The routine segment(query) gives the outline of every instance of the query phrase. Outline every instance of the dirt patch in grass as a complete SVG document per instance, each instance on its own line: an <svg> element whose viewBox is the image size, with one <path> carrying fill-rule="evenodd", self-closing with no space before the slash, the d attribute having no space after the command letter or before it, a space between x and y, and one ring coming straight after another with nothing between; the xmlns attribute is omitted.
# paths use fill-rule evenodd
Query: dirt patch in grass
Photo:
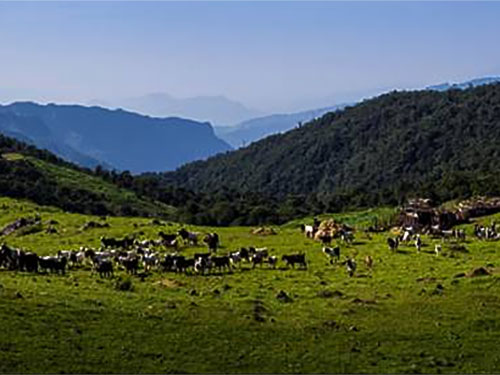
<svg viewBox="0 0 500 375"><path fill-rule="evenodd" d="M169 289L176 289L185 286L185 284L179 281L172 279L162 279L158 281L155 284L163 287Z"/></svg>

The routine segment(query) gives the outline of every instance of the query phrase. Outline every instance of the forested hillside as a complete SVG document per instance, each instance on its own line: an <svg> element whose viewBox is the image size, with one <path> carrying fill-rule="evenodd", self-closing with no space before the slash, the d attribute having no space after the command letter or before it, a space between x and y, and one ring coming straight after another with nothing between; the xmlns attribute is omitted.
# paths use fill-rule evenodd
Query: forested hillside
<svg viewBox="0 0 500 375"><path fill-rule="evenodd" d="M195 162L163 175L164 183L200 192L211 193L229 190L240 192L262 193L283 200L291 194L306 197L312 206L328 210L384 204L396 204L410 195L424 195L440 201L477 194L500 194L500 161L498 143L500 136L500 84L477 87L469 90L393 92L325 116L284 134L271 136L240 150L216 156L202 162Z"/></svg>
<svg viewBox="0 0 500 375"><path fill-rule="evenodd" d="M78 167L55 156L51 153L0 135L0 196L28 199L39 204L56 206L70 212L104 215L123 215L160 216L169 217L175 213L173 208L148 198L140 197L132 191L122 187L130 174L121 174L111 173L107 181L93 171Z"/></svg>

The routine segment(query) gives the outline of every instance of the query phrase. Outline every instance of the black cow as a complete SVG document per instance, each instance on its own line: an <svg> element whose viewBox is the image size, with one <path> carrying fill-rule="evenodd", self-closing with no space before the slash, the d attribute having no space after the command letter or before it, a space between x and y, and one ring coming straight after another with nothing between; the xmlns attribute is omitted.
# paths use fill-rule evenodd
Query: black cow
<svg viewBox="0 0 500 375"><path fill-rule="evenodd" d="M209 233L204 237L203 242L206 243L210 251L215 252L216 252L219 245L219 238L218 234L214 232L215 233Z"/></svg>
<svg viewBox="0 0 500 375"><path fill-rule="evenodd" d="M387 241L388 245L390 250L393 251L397 250L397 249L399 245L399 240L398 238L394 239L392 238L388 238Z"/></svg>
<svg viewBox="0 0 500 375"><path fill-rule="evenodd" d="M307 262L306 264L305 254L293 254L289 255L283 255L282 257L282 261L286 262L288 267L289 266L291 265L294 269L295 265L295 264L299 264L305 268L307 268Z"/></svg>
<svg viewBox="0 0 500 375"><path fill-rule="evenodd" d="M332 263L334 259L336 263L338 261L340 260L340 247L338 246L334 248L327 247L323 247L322 251L330 258L330 263Z"/></svg>
<svg viewBox="0 0 500 375"><path fill-rule="evenodd" d="M220 271L222 271L226 268L229 270L231 270L230 260L229 256L212 256L210 259L212 267L216 268Z"/></svg>
<svg viewBox="0 0 500 375"><path fill-rule="evenodd" d="M21 271L34 272L38 272L38 258L37 254L30 252L27 253L21 252L19 259L19 268Z"/></svg>
<svg viewBox="0 0 500 375"><path fill-rule="evenodd" d="M112 277L113 275L113 265L111 261L109 260L103 260L101 261L96 263L95 266L95 271L100 274L101 279L103 277Z"/></svg>

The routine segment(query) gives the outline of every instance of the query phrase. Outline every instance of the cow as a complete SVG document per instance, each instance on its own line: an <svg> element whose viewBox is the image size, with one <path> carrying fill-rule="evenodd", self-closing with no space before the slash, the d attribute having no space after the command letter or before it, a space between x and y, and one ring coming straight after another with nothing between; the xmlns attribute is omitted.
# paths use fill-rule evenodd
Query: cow
<svg viewBox="0 0 500 375"><path fill-rule="evenodd" d="M334 248L328 247L323 247L322 252L330 258L331 265L334 259L336 263L339 259L340 261L340 247L338 246Z"/></svg>
<svg viewBox="0 0 500 375"><path fill-rule="evenodd" d="M415 240L415 245L417 252L420 252L421 250L422 245L422 241L420 236L418 233Z"/></svg>
<svg viewBox="0 0 500 375"><path fill-rule="evenodd" d="M364 260L365 262L366 267L371 270L373 266L373 258L369 255L367 255Z"/></svg>
<svg viewBox="0 0 500 375"><path fill-rule="evenodd" d="M267 262L271 268L275 269L277 264L278 258L275 256L270 256L267 261Z"/></svg>
<svg viewBox="0 0 500 375"><path fill-rule="evenodd" d="M352 258L347 258L346 262L345 260L346 269L347 271L349 276L352 277L354 274L356 270L357 266L355 260Z"/></svg>
<svg viewBox="0 0 500 375"><path fill-rule="evenodd" d="M205 274L206 271L209 271L212 265L210 258L204 257L197 257L199 258L195 258L194 270L198 273Z"/></svg>
<svg viewBox="0 0 500 375"><path fill-rule="evenodd" d="M227 256L213 256L210 258L210 262L213 268L217 268L220 272L224 270L226 268L231 271L231 267L230 258Z"/></svg>
<svg viewBox="0 0 500 375"><path fill-rule="evenodd" d="M21 252L19 259L19 270L21 271L32 272L38 272L38 258L37 254L30 252L24 253L26 252Z"/></svg>
<svg viewBox="0 0 500 375"><path fill-rule="evenodd" d="M218 234L214 232L215 233L210 233L206 234L204 238L203 237L203 242L207 244L209 250L213 252L216 252L219 245L219 238Z"/></svg>
<svg viewBox="0 0 500 375"><path fill-rule="evenodd" d="M326 246L326 245L330 245L332 240L332 235L328 232L322 232L322 233L317 236L317 237L321 242L322 244Z"/></svg>
<svg viewBox="0 0 500 375"><path fill-rule="evenodd" d="M398 238L392 239L394 238L388 238L387 241L388 246L391 251L396 251L399 245L399 240Z"/></svg>
<svg viewBox="0 0 500 375"><path fill-rule="evenodd" d="M96 273L99 273L100 278L105 277L112 277L113 275L113 264L111 260L107 259L96 262L94 265Z"/></svg>
<svg viewBox="0 0 500 375"><path fill-rule="evenodd" d="M301 230L305 235L308 239L309 238L313 239L316 231L314 227L315 226L301 224Z"/></svg>
<svg viewBox="0 0 500 375"><path fill-rule="evenodd" d="M166 234L162 231L161 230L158 234L164 242L168 243L172 243L177 238L177 234Z"/></svg>
<svg viewBox="0 0 500 375"><path fill-rule="evenodd" d="M440 252L441 254L442 248L441 244L436 244L435 247L435 255L438 256L439 256Z"/></svg>
<svg viewBox="0 0 500 375"><path fill-rule="evenodd" d="M183 239L184 243L189 243L193 245L193 246L197 246L198 242L198 234L193 232L190 232L183 228L178 231L178 235Z"/></svg>
<svg viewBox="0 0 500 375"><path fill-rule="evenodd" d="M297 264L301 265L303 268L307 268L307 262L306 264L305 254L292 254L290 255L283 255L282 257L282 261L286 262L288 268L291 264L292 268L294 268L296 263Z"/></svg>

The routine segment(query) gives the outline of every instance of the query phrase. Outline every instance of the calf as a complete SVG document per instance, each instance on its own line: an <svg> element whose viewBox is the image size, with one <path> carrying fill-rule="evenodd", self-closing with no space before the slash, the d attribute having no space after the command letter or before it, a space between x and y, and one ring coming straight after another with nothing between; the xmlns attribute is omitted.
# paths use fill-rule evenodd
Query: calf
<svg viewBox="0 0 500 375"><path fill-rule="evenodd" d="M305 268L307 268L307 262L306 264L305 254L293 254L289 255L283 255L282 258L283 261L286 262L287 266L291 266L290 265L294 268L296 263L297 264L298 264Z"/></svg>

